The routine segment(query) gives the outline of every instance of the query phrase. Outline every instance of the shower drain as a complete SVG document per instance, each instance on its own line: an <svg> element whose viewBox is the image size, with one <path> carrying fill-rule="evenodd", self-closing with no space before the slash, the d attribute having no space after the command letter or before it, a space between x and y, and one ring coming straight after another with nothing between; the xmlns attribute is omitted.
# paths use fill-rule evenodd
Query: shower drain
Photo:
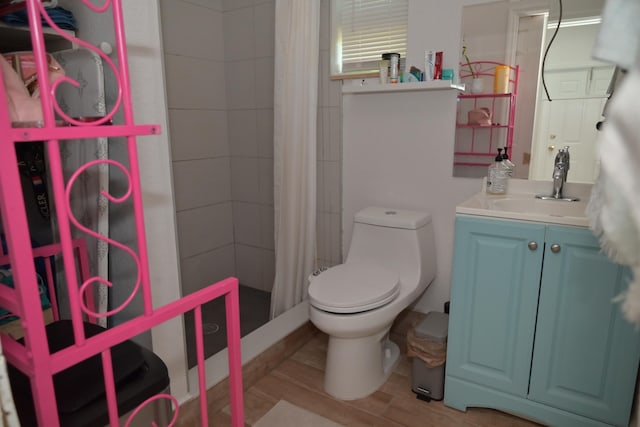
<svg viewBox="0 0 640 427"><path fill-rule="evenodd" d="M209 335L217 333L220 329L219 325L215 323L203 323L203 332L205 335Z"/></svg>

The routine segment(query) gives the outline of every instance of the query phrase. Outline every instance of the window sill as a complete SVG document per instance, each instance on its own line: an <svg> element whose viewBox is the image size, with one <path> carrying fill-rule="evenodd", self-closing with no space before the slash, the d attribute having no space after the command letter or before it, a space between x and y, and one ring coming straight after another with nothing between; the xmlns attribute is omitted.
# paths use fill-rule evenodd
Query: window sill
<svg viewBox="0 0 640 427"><path fill-rule="evenodd" d="M452 89L462 91L464 90L465 86L464 84L453 84L449 81L445 80L433 80L435 81L400 83L396 84L365 83L361 85L354 84L342 86L342 94L349 94L380 93L387 92L397 92L420 91L450 90Z"/></svg>

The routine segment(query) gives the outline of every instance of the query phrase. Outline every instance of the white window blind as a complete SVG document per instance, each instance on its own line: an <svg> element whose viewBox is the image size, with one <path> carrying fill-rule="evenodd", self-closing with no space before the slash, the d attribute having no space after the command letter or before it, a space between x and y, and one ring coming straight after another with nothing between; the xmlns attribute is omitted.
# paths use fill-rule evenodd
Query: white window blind
<svg viewBox="0 0 640 427"><path fill-rule="evenodd" d="M338 54L336 59L342 64L338 68L340 72L378 69L382 53L389 52L401 53L401 58L406 58L408 9L408 0L341 0L334 3L339 7L334 16L337 21L336 41Z"/></svg>

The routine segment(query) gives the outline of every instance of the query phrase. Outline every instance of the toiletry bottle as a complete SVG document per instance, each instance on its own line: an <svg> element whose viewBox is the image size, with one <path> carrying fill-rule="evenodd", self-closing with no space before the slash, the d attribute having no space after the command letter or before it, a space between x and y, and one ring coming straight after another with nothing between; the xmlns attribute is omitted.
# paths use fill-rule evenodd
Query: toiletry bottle
<svg viewBox="0 0 640 427"><path fill-rule="evenodd" d="M388 83L389 60L385 59L379 61L379 79L381 84L385 84Z"/></svg>
<svg viewBox="0 0 640 427"><path fill-rule="evenodd" d="M498 94L509 93L509 84L510 68L505 65L500 65L495 67L494 74L494 93Z"/></svg>
<svg viewBox="0 0 640 427"><path fill-rule="evenodd" d="M424 81L431 81L435 79L435 71L436 55L436 51L431 49L425 49L425 60Z"/></svg>
<svg viewBox="0 0 640 427"><path fill-rule="evenodd" d="M396 53L390 53L390 66L389 79L390 83L395 84L399 83L400 69L400 54Z"/></svg>
<svg viewBox="0 0 640 427"><path fill-rule="evenodd" d="M495 159L495 162L490 165L488 169L488 172L486 188L486 192L490 194L505 194L508 180L507 171L507 167L503 163L502 155L501 153L502 149L498 147L498 154Z"/></svg>
<svg viewBox="0 0 640 427"><path fill-rule="evenodd" d="M504 164L507 169L507 174L509 178L512 178L513 176L515 165L512 161L510 161L507 151L508 147L504 146L504 151L502 155L502 163Z"/></svg>

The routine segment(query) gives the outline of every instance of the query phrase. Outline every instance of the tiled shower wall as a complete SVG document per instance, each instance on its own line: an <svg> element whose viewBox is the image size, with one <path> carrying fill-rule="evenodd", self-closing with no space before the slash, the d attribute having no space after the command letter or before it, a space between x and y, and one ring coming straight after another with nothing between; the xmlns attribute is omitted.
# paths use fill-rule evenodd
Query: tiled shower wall
<svg viewBox="0 0 640 427"><path fill-rule="evenodd" d="M273 1L226 1L224 12L224 34L228 135L231 160L231 195L233 206L236 274L242 284L267 291L271 290L275 272L273 194L273 117L274 59L274 28L275 18Z"/></svg>
<svg viewBox="0 0 640 427"><path fill-rule="evenodd" d="M318 99L317 173L317 257L319 266L331 266L342 262L341 240L342 232L341 216L342 150L342 134L341 81L331 81L330 76L330 0L321 0L320 45Z"/></svg>
<svg viewBox="0 0 640 427"><path fill-rule="evenodd" d="M242 284L270 291L274 277L273 196L273 92L275 0L161 0L167 88L183 293L187 294L229 275L236 275ZM318 116L318 177L317 220L319 265L332 265L341 261L340 242L341 125L340 84L329 80L329 0L322 0L320 72Z"/></svg>
<svg viewBox="0 0 640 427"><path fill-rule="evenodd" d="M173 176L183 294L191 293L209 284L236 273L231 192L231 163L227 125L227 109L225 85L225 65L223 35L223 14L220 5L209 1L161 0L162 23L169 122L173 162Z"/></svg>

